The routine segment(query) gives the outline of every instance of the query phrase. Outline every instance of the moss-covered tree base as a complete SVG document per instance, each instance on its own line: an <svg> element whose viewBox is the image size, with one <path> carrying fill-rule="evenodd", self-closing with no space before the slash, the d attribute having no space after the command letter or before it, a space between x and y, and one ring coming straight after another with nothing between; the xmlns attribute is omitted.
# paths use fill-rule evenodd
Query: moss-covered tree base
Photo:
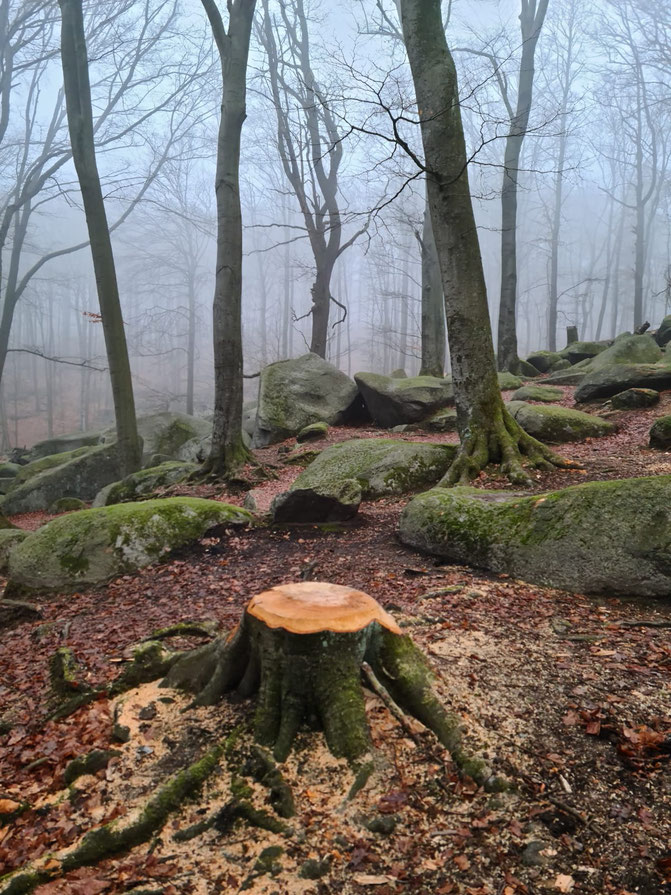
<svg viewBox="0 0 671 895"><path fill-rule="evenodd" d="M547 471L557 468L580 468L579 464L557 454L525 432L513 418L500 401L500 405L489 416L473 415L468 428L462 435L460 448L454 461L439 485L445 487L467 483L478 476L488 464L496 464L511 483L524 486L531 483L527 469L539 469Z"/></svg>

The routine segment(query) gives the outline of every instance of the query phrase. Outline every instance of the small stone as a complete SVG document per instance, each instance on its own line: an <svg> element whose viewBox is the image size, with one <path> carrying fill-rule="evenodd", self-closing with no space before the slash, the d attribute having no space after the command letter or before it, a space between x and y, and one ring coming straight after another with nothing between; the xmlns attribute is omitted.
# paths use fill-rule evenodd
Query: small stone
<svg viewBox="0 0 671 895"><path fill-rule="evenodd" d="M259 873L269 873L274 876L281 871L282 866L278 859L282 855L284 850L281 846L271 846L262 850L254 866L254 870Z"/></svg>
<svg viewBox="0 0 671 895"><path fill-rule="evenodd" d="M640 409L650 407L656 405L659 401L660 397L659 392L653 389L639 388L631 388L614 395L611 399L611 406L617 410Z"/></svg>
<svg viewBox="0 0 671 895"><path fill-rule="evenodd" d="M378 815L363 821L363 825L371 832L387 836L393 832L398 822L398 817L394 815Z"/></svg>
<svg viewBox="0 0 671 895"><path fill-rule="evenodd" d="M117 723L113 725L111 737L115 742L126 743L130 741L130 727Z"/></svg>
<svg viewBox="0 0 671 895"><path fill-rule="evenodd" d="M547 858L541 853L548 847L547 843L537 840L529 843L524 850L521 857L522 864L527 867L537 867L547 864Z"/></svg>
<svg viewBox="0 0 671 895"><path fill-rule="evenodd" d="M157 710L155 704L152 702L140 710L138 717L141 720L152 720L156 718L157 714Z"/></svg>

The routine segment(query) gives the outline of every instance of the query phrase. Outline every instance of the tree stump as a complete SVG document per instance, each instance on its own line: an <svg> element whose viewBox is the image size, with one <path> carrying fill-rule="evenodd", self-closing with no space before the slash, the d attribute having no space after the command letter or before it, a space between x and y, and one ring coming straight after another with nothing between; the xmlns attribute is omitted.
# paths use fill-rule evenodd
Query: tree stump
<svg viewBox="0 0 671 895"><path fill-rule="evenodd" d="M367 662L384 689L401 708L431 729L454 756L460 755L460 721L446 713L433 690L433 676L424 656L386 611L374 599L362 592L330 583L306 582L279 586L255 596L248 605L237 629L226 639L219 640L184 655L172 668L161 685L184 689L196 695L195 705L212 705L226 692L235 691L244 697L257 695L254 735L258 743L272 748L277 761L285 760L301 723L322 727L330 752L353 763L373 748L365 712L361 675L362 665Z"/></svg>

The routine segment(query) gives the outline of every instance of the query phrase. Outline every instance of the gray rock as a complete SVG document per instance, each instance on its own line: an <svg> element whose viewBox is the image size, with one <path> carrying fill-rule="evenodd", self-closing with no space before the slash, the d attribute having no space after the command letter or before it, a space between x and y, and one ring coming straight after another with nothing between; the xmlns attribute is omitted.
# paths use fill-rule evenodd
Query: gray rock
<svg viewBox="0 0 671 895"><path fill-rule="evenodd" d="M85 501L92 500L104 486L118 480L120 476L120 466L117 448L115 444L108 445L104 444L93 448L61 465L49 468L16 486L3 500L3 512L8 515L44 510L57 500L64 497L75 497Z"/></svg>
<svg viewBox="0 0 671 895"><path fill-rule="evenodd" d="M663 319L654 337L657 343L661 347L665 347L670 340L671 342L671 315L667 315Z"/></svg>
<svg viewBox="0 0 671 895"><path fill-rule="evenodd" d="M535 438L548 443L561 443L582 441L588 438L600 437L612 434L616 430L613 424L596 416L567 408L536 405L516 401L510 402L507 406L513 417L524 430Z"/></svg>
<svg viewBox="0 0 671 895"><path fill-rule="evenodd" d="M572 365L584 360L593 358L605 350L611 342L595 342L579 341L571 343L564 349L560 352L560 356L568 360Z"/></svg>
<svg viewBox="0 0 671 895"><path fill-rule="evenodd" d="M402 513L399 534L405 544L457 563L465 563L539 584L584 593L625 594L643 596L669 596L671 589L671 475L602 482L591 482L540 495L528 496L463 487L451 489L436 488L412 499Z"/></svg>
<svg viewBox="0 0 671 895"><path fill-rule="evenodd" d="M258 406L252 443L254 447L261 447L282 441L297 434L305 427L316 422L324 422L330 425L338 425L348 421L355 410L358 396L356 387L350 378L322 358L310 353L295 359L270 364L261 371L259 386Z"/></svg>
<svg viewBox="0 0 671 895"><path fill-rule="evenodd" d="M36 443L30 450L28 461L38 460L48 456L72 451L82 447L86 447L100 444L103 433L101 429L85 432L76 432L50 438Z"/></svg>
<svg viewBox="0 0 671 895"><path fill-rule="evenodd" d="M329 426L324 422L317 422L309 425L300 430L296 437L296 442L301 443L308 441L322 439L327 435Z"/></svg>
<svg viewBox="0 0 671 895"><path fill-rule="evenodd" d="M497 373L498 382L500 390L508 390L520 388L523 384L523 380L519 377L507 371Z"/></svg>
<svg viewBox="0 0 671 895"><path fill-rule="evenodd" d="M170 459L182 459L179 455L181 448L189 441L211 435L212 423L199 417L191 416L186 414L166 411L138 417L138 433L142 437L144 454L148 457L154 454L160 454ZM116 429L108 429L103 435L105 442L110 443L116 440Z"/></svg>
<svg viewBox="0 0 671 895"><path fill-rule="evenodd" d="M652 336L646 334L640 335L624 335L615 340L611 346L607 348L592 359L589 365L590 373L615 365L624 364L655 363L662 359L662 352Z"/></svg>
<svg viewBox="0 0 671 895"><path fill-rule="evenodd" d="M11 552L9 563L10 590L69 589L102 582L110 578L133 571L161 560L172 550L194 541L216 527L245 524L252 519L247 511L215 501L181 497L125 504L87 510L58 517L30 535Z"/></svg>
<svg viewBox="0 0 671 895"><path fill-rule="evenodd" d="M541 350L535 352L527 357L527 362L534 367L541 373L546 373L550 371L556 363L563 359L560 353L547 350Z"/></svg>
<svg viewBox="0 0 671 895"><path fill-rule="evenodd" d="M658 391L652 389L638 388L631 388L617 394L611 398L611 405L614 409L623 410L648 408L655 405L659 402L660 396Z"/></svg>
<svg viewBox="0 0 671 895"><path fill-rule="evenodd" d="M659 450L668 451L671 447L671 416L667 416L659 417L653 424L649 433L649 441L650 447Z"/></svg>
<svg viewBox="0 0 671 895"><path fill-rule="evenodd" d="M416 429L432 432L441 433L458 431L457 418L457 411L453 408L448 408L439 411L416 425Z"/></svg>
<svg viewBox="0 0 671 895"><path fill-rule="evenodd" d="M49 513L55 515L67 512L79 511L86 508L86 503L78 498L70 497L63 497L54 502L49 508Z"/></svg>
<svg viewBox="0 0 671 895"><path fill-rule="evenodd" d="M16 528L8 528L6 529L0 529L0 572L5 573L8 567L9 557L12 551L24 540L29 536L30 532Z"/></svg>
<svg viewBox="0 0 671 895"><path fill-rule="evenodd" d="M553 403L563 400L563 394L562 390L556 387L541 385L526 385L515 391L511 397L511 401L532 401L546 403Z"/></svg>
<svg viewBox="0 0 671 895"><path fill-rule="evenodd" d="M407 378L407 372L402 368L397 368L391 372L390 377L396 379L402 379Z"/></svg>
<svg viewBox="0 0 671 895"><path fill-rule="evenodd" d="M185 479L198 468L196 464L183 461L167 461L155 467L144 469L130 475L125 478L106 487L104 496L99 493L94 502L96 506L108 506L114 504L146 498L153 495L157 489L176 483Z"/></svg>
<svg viewBox="0 0 671 895"><path fill-rule="evenodd" d="M420 421L430 416L438 410L454 405L454 395L452 383L449 379L441 379L436 377L422 376L397 379L372 373L362 372L354 376L368 411L375 422L385 428Z"/></svg>
<svg viewBox="0 0 671 895"><path fill-rule="evenodd" d="M273 501L271 507L271 513L274 523L285 523L339 522L348 520L354 517L358 511L362 498L361 485L354 479L347 479L321 491L311 487L291 489L277 496Z"/></svg>
<svg viewBox="0 0 671 895"><path fill-rule="evenodd" d="M618 364L591 373L583 379L576 391L574 399L578 402L585 402L603 398L608 398L629 388L650 388L658 391L671 388L671 364L667 360L654 364L638 364L634 365Z"/></svg>

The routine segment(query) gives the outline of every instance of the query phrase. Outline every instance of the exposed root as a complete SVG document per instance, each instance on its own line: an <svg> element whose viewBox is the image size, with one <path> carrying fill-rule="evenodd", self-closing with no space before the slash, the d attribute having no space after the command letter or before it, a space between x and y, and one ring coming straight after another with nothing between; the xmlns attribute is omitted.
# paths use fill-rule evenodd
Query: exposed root
<svg viewBox="0 0 671 895"><path fill-rule="evenodd" d="M582 468L579 463L564 458L525 432L503 406L492 418L486 421L472 422L470 427L462 436L461 446L453 463L440 483L440 487L449 487L460 484L467 484L479 474L490 463L499 464L501 471L512 484L527 487L532 483L527 468L549 471L556 468Z"/></svg>

